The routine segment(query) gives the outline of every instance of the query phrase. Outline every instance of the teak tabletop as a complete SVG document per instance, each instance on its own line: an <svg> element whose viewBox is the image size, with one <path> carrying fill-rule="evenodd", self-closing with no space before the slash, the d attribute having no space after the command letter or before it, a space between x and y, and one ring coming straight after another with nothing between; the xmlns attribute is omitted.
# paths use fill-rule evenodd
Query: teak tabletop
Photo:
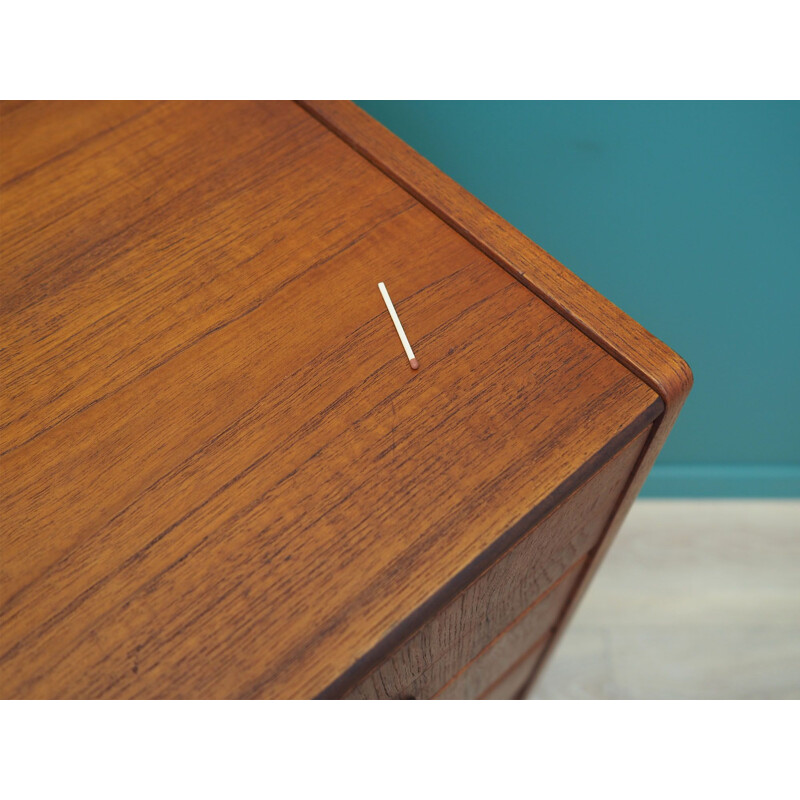
<svg viewBox="0 0 800 800"><path fill-rule="evenodd" d="M652 422L663 419L670 378L686 368L673 360L674 373L644 375L657 342L590 291L529 242L517 276L493 249L517 241L486 218L484 236L441 211L449 183L431 187L424 202L401 168L422 169L399 145L379 166L355 133L380 128L353 106L280 102L150 103L11 103L1 115L2 330L0 694L5 697L310 697L321 695L342 676L363 674L425 615L480 571L487 557L548 511ZM421 366L412 372L376 285L385 282ZM562 285L531 292L539 270L544 286L557 268ZM448 200L465 214L476 207L453 193ZM353 135L338 129L352 116Z"/></svg>

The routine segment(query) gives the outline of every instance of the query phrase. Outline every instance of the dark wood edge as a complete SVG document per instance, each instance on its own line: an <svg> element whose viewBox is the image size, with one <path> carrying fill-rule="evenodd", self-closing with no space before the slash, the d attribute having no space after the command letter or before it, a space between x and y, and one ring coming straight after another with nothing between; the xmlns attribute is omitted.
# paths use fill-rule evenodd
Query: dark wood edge
<svg viewBox="0 0 800 800"><path fill-rule="evenodd" d="M604 531L599 542L590 553L582 575L579 577L556 625L554 634L534 668L530 677L519 693L519 697L524 697L528 693L550 659L561 638L567 625L576 611L609 547L626 517L661 449L680 409L680 404L673 408L670 418L667 410L653 429L634 468Z"/></svg>
<svg viewBox="0 0 800 800"><path fill-rule="evenodd" d="M512 275L654 390L663 401L663 412L657 422L604 533L540 661L531 680L535 679L552 652L565 626L642 485L673 425L693 383L692 373L685 361L616 306L581 280L551 256L434 166L356 105L347 101L300 101L299 105L484 253ZM318 696L338 696L328 692L341 684L339 679Z"/></svg>
<svg viewBox="0 0 800 800"><path fill-rule="evenodd" d="M625 428L610 440L554 491L511 527L504 532L473 560L402 621L315 697L315 699L334 699L342 697L363 679L372 670L396 652L425 622L443 609L509 551L534 527L555 511L581 486L616 456L663 413L663 403L658 398Z"/></svg>

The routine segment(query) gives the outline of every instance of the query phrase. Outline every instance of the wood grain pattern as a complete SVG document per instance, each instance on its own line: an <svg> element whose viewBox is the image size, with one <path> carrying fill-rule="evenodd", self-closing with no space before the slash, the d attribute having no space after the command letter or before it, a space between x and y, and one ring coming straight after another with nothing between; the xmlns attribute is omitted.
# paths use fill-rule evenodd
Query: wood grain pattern
<svg viewBox="0 0 800 800"><path fill-rule="evenodd" d="M5 697L310 697L345 675L375 668L365 656L388 652L522 534L663 412L663 402L638 377L322 124L293 103L98 104L82 108L29 104L4 111L0 126L2 152L0 319L3 359L0 609L0 693ZM419 374L410 371L376 289L377 280L385 280L421 363Z"/></svg>
<svg viewBox="0 0 800 800"><path fill-rule="evenodd" d="M523 613L556 581L597 543L640 455L649 431L645 430L560 505L477 578L446 607L426 623L397 650L347 695L354 699L394 699L411 696L420 699L431 698L460 670L472 660L498 635ZM543 613L550 619L549 606ZM527 647L538 635L526 642Z"/></svg>
<svg viewBox="0 0 800 800"><path fill-rule="evenodd" d="M330 101L307 101L302 104L358 151L474 244L602 346L658 391L659 395L672 406L678 407L688 394L692 384L692 374L685 361L607 299L595 291L537 245L446 176L354 104Z"/></svg>
<svg viewBox="0 0 800 800"><path fill-rule="evenodd" d="M525 611L481 650L471 661L458 671L433 695L434 699L480 699L490 688L513 668L545 634L552 631L576 581L582 573L585 557L575 564Z"/></svg>
<svg viewBox="0 0 800 800"><path fill-rule="evenodd" d="M612 303L578 278L551 256L428 162L354 104L328 101L305 101L303 106L433 212L530 289L656 391L664 402L664 412L653 429L648 443L604 535L603 541L563 616L557 632L539 664L544 665L630 508L677 418L693 383L693 375L685 361Z"/></svg>
<svg viewBox="0 0 800 800"><path fill-rule="evenodd" d="M487 700L501 700L518 699L529 681L528 677L536 668L542 657L553 635L547 633L537 642L511 666L506 673L499 678L481 695L480 699Z"/></svg>

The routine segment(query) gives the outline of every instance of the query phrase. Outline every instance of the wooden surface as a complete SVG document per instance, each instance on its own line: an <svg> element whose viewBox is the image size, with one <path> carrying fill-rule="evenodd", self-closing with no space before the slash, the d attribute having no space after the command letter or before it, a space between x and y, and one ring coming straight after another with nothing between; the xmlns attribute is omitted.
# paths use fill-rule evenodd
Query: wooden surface
<svg viewBox="0 0 800 800"><path fill-rule="evenodd" d="M29 104L7 108L0 119L2 155L0 313L3 358L1 535L0 690L5 697L308 697L367 672L623 446L676 403L642 381L642 372L589 337L441 218L299 106L289 103ZM385 280L421 365L411 372L376 289Z"/></svg>
<svg viewBox="0 0 800 800"><path fill-rule="evenodd" d="M518 661L527 655L531 645L540 641L545 634L552 631L567 600L582 572L585 565L585 556L567 570L553 585L494 638L468 663L458 671L454 671L451 678L433 695L434 699L477 699L489 691L492 685L514 668Z"/></svg>
<svg viewBox="0 0 800 800"><path fill-rule="evenodd" d="M800 500L658 500L650 498L637 500L596 577L532 693L533 699L800 699Z"/></svg>
<svg viewBox="0 0 800 800"><path fill-rule="evenodd" d="M410 696L420 700L432 697L491 642L541 598L542 594L556 582L598 542L642 449L648 434L646 429L550 514L475 580L446 607L423 625L394 653L355 687L348 696L355 699L392 699ZM548 607L544 612L544 632L555 620ZM557 616L562 610L560 604L551 612Z"/></svg>
<svg viewBox="0 0 800 800"><path fill-rule="evenodd" d="M328 101L304 102L307 109L360 153L499 265L507 270L539 297L637 375L659 395L664 405L664 412L651 430L650 439L587 570L539 664L544 665L606 553L655 461L692 387L693 375L685 361L617 307L578 278L555 259L454 182L355 105Z"/></svg>
<svg viewBox="0 0 800 800"><path fill-rule="evenodd" d="M479 699L492 700L501 700L518 699L529 679L529 676L541 659L553 634L548 633L535 643L499 678L486 689Z"/></svg>

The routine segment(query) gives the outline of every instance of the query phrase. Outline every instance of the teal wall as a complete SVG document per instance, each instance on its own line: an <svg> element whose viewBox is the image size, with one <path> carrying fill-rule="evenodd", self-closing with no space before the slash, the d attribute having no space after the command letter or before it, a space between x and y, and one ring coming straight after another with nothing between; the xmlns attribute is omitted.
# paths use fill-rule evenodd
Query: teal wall
<svg viewBox="0 0 800 800"><path fill-rule="evenodd" d="M800 166L800 102L468 102L364 101L363 108L686 358L695 373L695 386L644 490L650 496L800 496Z"/></svg>

